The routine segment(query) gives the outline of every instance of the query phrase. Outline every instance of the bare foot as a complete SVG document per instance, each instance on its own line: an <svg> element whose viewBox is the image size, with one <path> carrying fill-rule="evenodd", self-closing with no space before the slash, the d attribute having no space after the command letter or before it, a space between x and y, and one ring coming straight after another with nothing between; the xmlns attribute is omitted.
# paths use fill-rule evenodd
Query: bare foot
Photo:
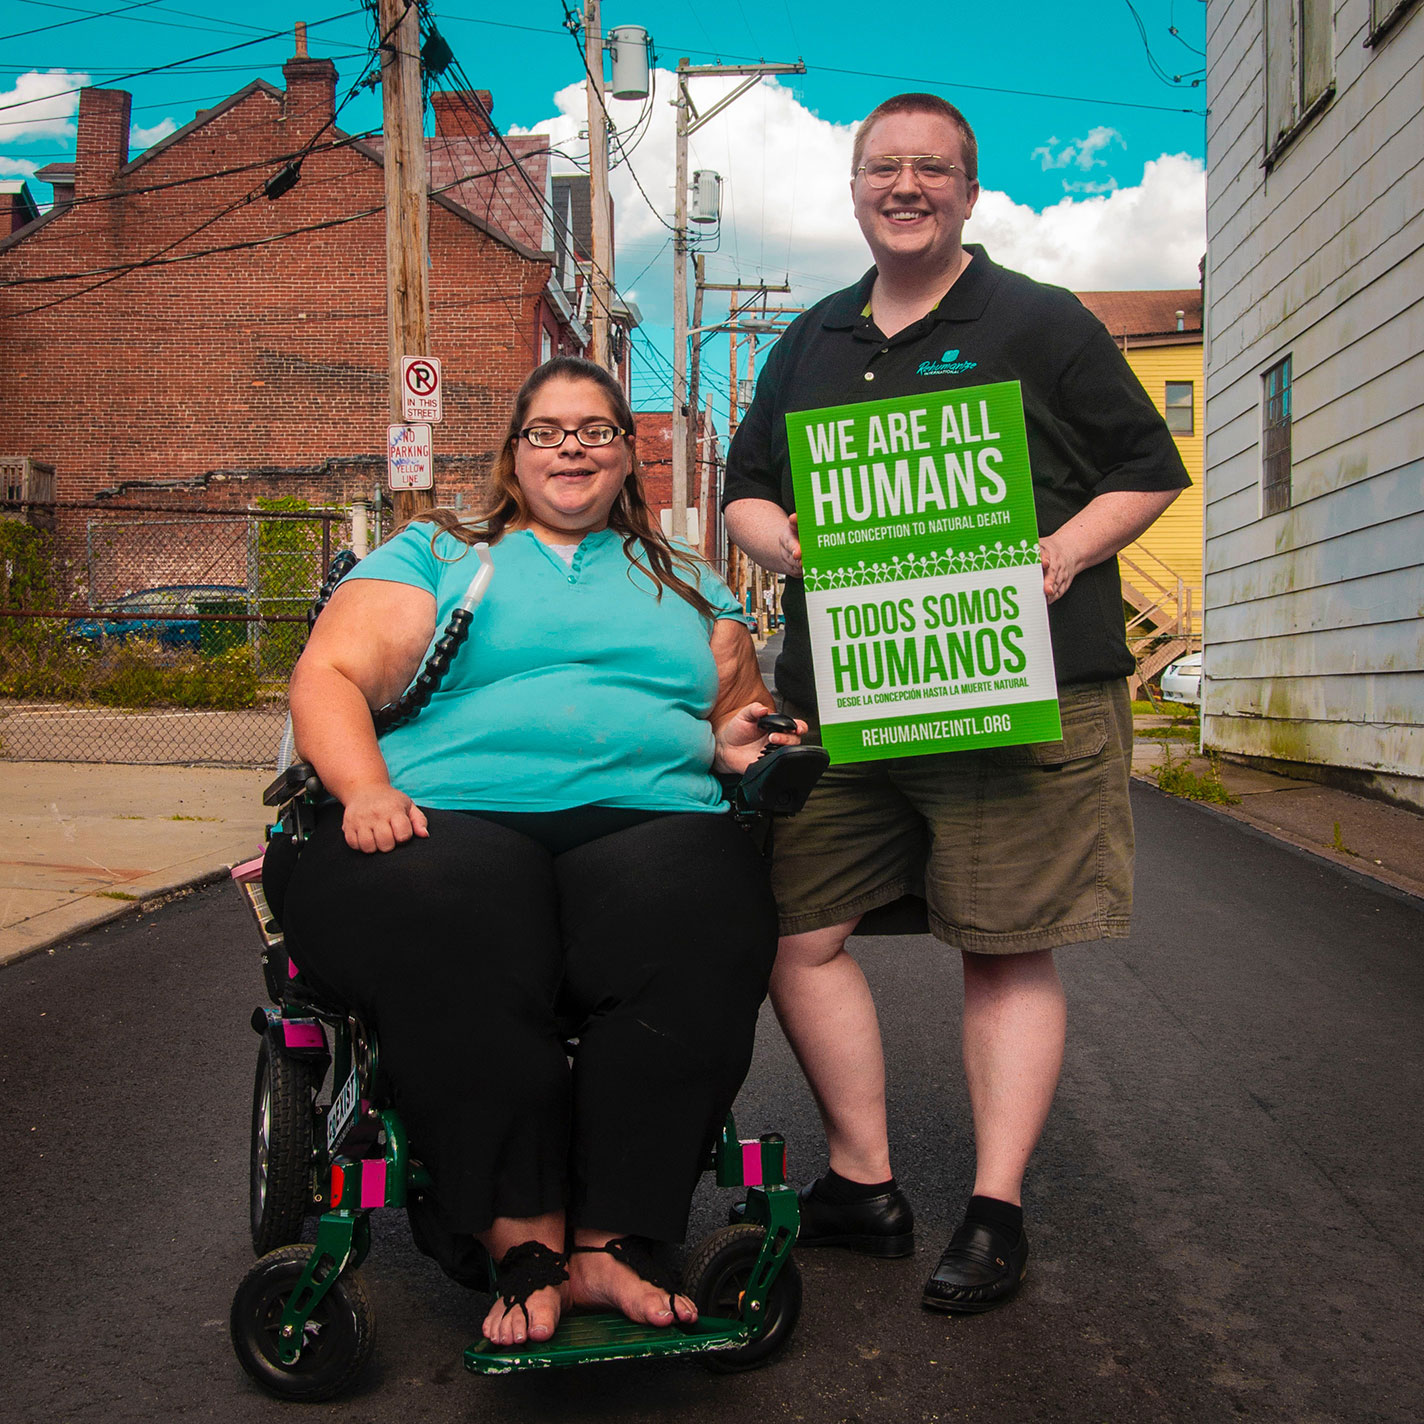
<svg viewBox="0 0 1424 1424"><path fill-rule="evenodd" d="M697 1320L697 1307L686 1295L675 1294L671 1297L674 1309L669 1309L669 1293L644 1279L631 1268L602 1250L575 1249L568 1261L570 1301L572 1305L616 1310L632 1321L657 1326L671 1326L675 1321L690 1325ZM606 1245L611 1238L607 1233L580 1232L576 1236L577 1247L584 1248Z"/></svg>
<svg viewBox="0 0 1424 1424"><path fill-rule="evenodd" d="M521 1346L527 1341L543 1342L552 1337L566 1303L565 1294L569 1287L565 1286L550 1286L534 1291L523 1305L505 1306L502 1299L497 1299L485 1318L482 1327L484 1337L499 1346Z"/></svg>
<svg viewBox="0 0 1424 1424"><path fill-rule="evenodd" d="M496 1288L499 1294L481 1326L486 1339L499 1346L514 1347L547 1341L554 1333L565 1305L569 1302L569 1287L562 1247L565 1229L562 1212L535 1218L498 1218L479 1239L498 1261ZM519 1303L505 1304L510 1295Z"/></svg>

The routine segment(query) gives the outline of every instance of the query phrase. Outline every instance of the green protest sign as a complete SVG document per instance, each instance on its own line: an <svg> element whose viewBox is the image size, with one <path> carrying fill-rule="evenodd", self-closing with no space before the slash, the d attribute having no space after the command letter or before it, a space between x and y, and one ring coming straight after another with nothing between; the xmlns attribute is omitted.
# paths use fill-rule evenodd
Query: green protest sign
<svg viewBox="0 0 1424 1424"><path fill-rule="evenodd" d="M836 763L1054 740L1061 734L1021 394L1015 381L787 414L787 423L816 685L825 746Z"/></svg>

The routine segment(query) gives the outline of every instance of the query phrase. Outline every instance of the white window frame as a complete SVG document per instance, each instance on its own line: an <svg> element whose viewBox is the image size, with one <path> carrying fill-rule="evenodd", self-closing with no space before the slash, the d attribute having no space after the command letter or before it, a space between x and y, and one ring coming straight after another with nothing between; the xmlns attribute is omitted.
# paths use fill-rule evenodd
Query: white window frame
<svg viewBox="0 0 1424 1424"><path fill-rule="evenodd" d="M1381 43L1415 5L1418 0L1370 0L1370 19L1368 31L1363 43L1364 47L1373 47Z"/></svg>
<svg viewBox="0 0 1424 1424"><path fill-rule="evenodd" d="M1263 72L1265 87L1265 155L1262 166L1270 170L1311 120L1329 104L1335 92L1335 68L1334 17L1332 0L1262 0Z"/></svg>

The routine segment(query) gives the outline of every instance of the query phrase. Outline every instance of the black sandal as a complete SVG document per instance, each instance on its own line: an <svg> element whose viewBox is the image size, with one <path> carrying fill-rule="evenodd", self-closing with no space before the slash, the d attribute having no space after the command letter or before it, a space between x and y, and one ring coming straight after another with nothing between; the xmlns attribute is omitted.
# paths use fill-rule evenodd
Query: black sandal
<svg viewBox="0 0 1424 1424"><path fill-rule="evenodd" d="M507 1312L517 1306L525 1316L526 1336L531 1328L526 1306L529 1297L537 1290L559 1285L568 1280L565 1256L538 1241L530 1240L510 1248L496 1265L495 1287Z"/></svg>
<svg viewBox="0 0 1424 1424"><path fill-rule="evenodd" d="M668 1296L668 1305L673 1318L673 1324L680 1327L683 1323L678 1319L674 1297L680 1293L679 1284L669 1270L657 1257L643 1238L632 1236L615 1237L603 1246L573 1246L568 1254L599 1252L608 1254L640 1278Z"/></svg>

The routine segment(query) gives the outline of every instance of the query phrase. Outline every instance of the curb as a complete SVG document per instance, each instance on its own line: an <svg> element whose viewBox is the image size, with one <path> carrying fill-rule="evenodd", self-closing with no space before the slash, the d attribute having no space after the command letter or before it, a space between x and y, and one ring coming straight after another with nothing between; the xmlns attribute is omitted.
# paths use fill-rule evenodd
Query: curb
<svg viewBox="0 0 1424 1424"><path fill-rule="evenodd" d="M1143 783L1157 794L1178 801L1185 801L1205 811L1219 815L1249 827L1268 839L1290 846L1323 861L1416 899L1424 899L1424 882L1401 875L1362 856L1341 854L1330 847L1305 838L1247 812L1237 805L1224 805L1177 796L1160 788L1152 775L1134 771L1131 779Z"/></svg>
<svg viewBox="0 0 1424 1424"><path fill-rule="evenodd" d="M52 951L56 945L129 917L151 912L170 902L184 898L197 891L230 878L232 866L223 866L199 872L187 878L156 889L142 898L114 904L112 908L95 910L93 914L64 928L41 940L9 950L0 950L0 972L34 955Z"/></svg>

